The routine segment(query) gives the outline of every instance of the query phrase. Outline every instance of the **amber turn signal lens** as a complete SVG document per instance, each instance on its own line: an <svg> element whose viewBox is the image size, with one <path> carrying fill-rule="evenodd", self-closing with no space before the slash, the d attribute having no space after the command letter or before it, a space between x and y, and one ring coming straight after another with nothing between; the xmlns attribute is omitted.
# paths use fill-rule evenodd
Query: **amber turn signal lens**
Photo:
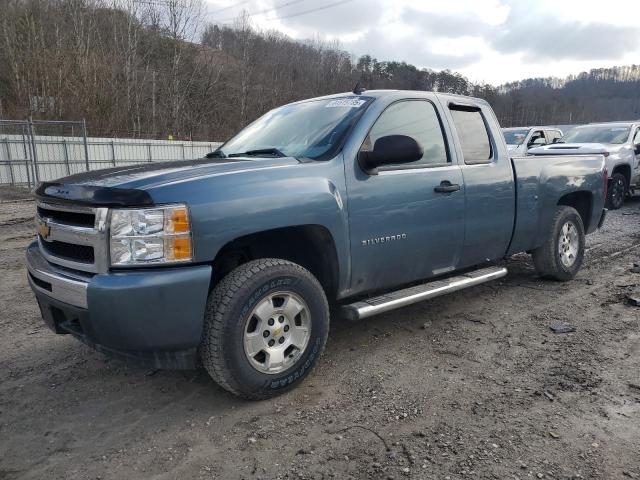
<svg viewBox="0 0 640 480"><path fill-rule="evenodd" d="M191 237L178 237L176 238L167 239L169 243L168 254L171 260L177 261L180 260L190 260L192 255L191 242Z"/></svg>
<svg viewBox="0 0 640 480"><path fill-rule="evenodd" d="M189 219L187 209L183 207L171 209L171 224L173 227L173 233L188 233L190 230Z"/></svg>

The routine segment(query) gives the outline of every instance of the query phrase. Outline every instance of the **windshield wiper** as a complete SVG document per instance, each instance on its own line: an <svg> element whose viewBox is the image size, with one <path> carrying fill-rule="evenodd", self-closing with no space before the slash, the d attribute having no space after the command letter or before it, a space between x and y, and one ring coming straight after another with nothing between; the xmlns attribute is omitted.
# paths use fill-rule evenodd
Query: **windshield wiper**
<svg viewBox="0 0 640 480"><path fill-rule="evenodd" d="M215 150L215 151L208 153L204 156L207 158L226 158L226 156L222 150L218 149Z"/></svg>
<svg viewBox="0 0 640 480"><path fill-rule="evenodd" d="M288 156L283 153L283 152L276 148L266 148L262 149L255 149L240 153L234 153L227 156L229 157L255 156L265 156L284 157Z"/></svg>

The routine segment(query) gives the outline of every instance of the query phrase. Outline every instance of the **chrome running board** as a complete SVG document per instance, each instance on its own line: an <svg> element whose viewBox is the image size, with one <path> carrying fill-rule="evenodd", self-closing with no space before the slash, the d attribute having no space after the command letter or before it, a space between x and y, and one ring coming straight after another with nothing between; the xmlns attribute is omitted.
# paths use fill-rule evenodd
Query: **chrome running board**
<svg viewBox="0 0 640 480"><path fill-rule="evenodd" d="M343 306L343 310L350 320L359 320L439 296L507 276L507 268L494 266L477 270L456 276L430 282L420 285L396 291Z"/></svg>

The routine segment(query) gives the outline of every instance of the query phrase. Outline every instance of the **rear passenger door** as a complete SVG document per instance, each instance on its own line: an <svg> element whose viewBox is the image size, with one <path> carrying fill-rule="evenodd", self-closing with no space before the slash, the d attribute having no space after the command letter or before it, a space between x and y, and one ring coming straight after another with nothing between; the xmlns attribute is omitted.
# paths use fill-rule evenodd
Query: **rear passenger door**
<svg viewBox="0 0 640 480"><path fill-rule="evenodd" d="M484 105L462 104L449 103L449 111L454 130L458 138L457 149L465 185L465 232L460 267L474 266L501 258L505 253L511 239L515 216L515 190L513 172L510 159L502 141L498 143L491 132L499 132L499 126L492 111Z"/></svg>

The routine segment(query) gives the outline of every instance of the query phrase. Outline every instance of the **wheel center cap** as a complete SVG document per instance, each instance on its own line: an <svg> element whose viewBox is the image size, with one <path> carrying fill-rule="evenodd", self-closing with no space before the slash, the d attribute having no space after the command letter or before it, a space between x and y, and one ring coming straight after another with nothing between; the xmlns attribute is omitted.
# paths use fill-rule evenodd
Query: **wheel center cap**
<svg viewBox="0 0 640 480"><path fill-rule="evenodd" d="M282 331L282 327L279 326L273 330L273 336L279 336Z"/></svg>

